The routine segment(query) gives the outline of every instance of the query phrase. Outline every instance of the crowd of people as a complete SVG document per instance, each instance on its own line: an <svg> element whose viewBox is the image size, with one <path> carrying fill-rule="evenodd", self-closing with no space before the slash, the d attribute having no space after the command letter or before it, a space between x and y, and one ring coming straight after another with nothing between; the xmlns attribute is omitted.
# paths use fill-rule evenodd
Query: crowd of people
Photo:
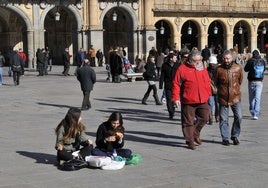
<svg viewBox="0 0 268 188"><path fill-rule="evenodd" d="M175 49L159 50L153 47L149 52L147 57L140 58L136 58L135 66L127 59L127 53L124 48L111 48L105 61L106 67L108 74L107 80L117 83L121 82L121 75L123 72L134 73L142 73L144 78L148 84L148 87L140 102L144 105L148 105L147 101L152 90L154 100L156 105L166 104L169 119L173 121L175 114L176 108L180 108L182 131L185 138L185 142L189 149L195 150L196 146L202 145L201 132L205 125L211 125L215 122L218 123L223 146L230 146L230 139L235 146L240 144L239 138L241 130L242 118L241 91L241 87L243 80L243 73L247 72L249 100L249 109L253 120L258 120L261 108L261 97L263 86L264 71L266 70L266 62L257 49L253 50L252 56L248 56L245 62L238 61L239 58L235 48L227 50L223 50L220 46L212 51L208 46L201 50L194 48L190 50L185 46L179 51ZM83 94L81 109L70 109L65 117L61 122L56 129L57 139L56 148L58 152L58 160L67 160L73 157L71 153L79 150L81 159L90 154L109 156L112 150L116 148L119 154L125 157L131 157L131 150L122 148L124 144L124 132L123 121L121 113L112 113L108 121L101 124L97 132L96 143L96 147L93 149L93 142L89 140L84 133L85 127L81 122L81 110L89 110L91 107L90 94L96 81L96 73L92 67L96 66L95 57L97 57L98 66L103 66L104 58L102 51L98 50L96 55L92 44L88 54L81 48L75 57L77 68L75 72L77 79L80 83ZM14 84L19 85L24 66L27 58L25 54L20 50L10 52L9 59L10 66L13 73ZM40 76L47 75L49 61L51 54L48 49L38 49L36 54L37 60L37 69ZM63 74L68 76L71 56L67 47L62 56L64 64L64 69ZM5 59L0 51L0 84L2 84L2 68L5 63ZM233 122L231 127L229 121L229 112L231 108L233 115ZM158 96L157 84L158 80L162 96ZM79 149L82 144L83 150Z"/></svg>

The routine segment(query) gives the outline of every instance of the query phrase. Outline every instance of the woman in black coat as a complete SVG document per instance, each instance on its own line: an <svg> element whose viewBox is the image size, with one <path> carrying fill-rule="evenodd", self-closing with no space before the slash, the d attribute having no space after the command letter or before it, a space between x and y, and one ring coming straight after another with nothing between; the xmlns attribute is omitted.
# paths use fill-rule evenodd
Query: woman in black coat
<svg viewBox="0 0 268 188"><path fill-rule="evenodd" d="M122 157L127 158L131 157L132 151L128 149L123 148L124 144L124 133L125 129L123 126L123 120L122 116L120 112L113 112L110 116L108 120L99 125L96 136L96 146L97 147L92 150L92 155L101 156L111 156L115 149L118 155Z"/></svg>
<svg viewBox="0 0 268 188"><path fill-rule="evenodd" d="M151 91L153 90L153 96L155 100L157 106L158 105L162 105L162 104L159 100L157 92L157 88L154 79L155 81L156 76L156 72L155 57L151 55L148 58L147 62L144 68L146 70L143 75L144 79L147 80L148 86L148 88L142 100L142 104L147 105L146 101L149 96Z"/></svg>

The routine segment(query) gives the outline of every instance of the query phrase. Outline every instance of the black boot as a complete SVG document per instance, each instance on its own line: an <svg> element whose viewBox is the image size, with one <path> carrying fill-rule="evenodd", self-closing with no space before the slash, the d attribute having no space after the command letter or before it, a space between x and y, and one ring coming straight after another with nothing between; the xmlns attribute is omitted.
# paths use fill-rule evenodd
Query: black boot
<svg viewBox="0 0 268 188"><path fill-rule="evenodd" d="M145 93L145 94L142 100L142 104L147 105L146 100L147 102L147 98L149 97L149 94Z"/></svg>
<svg viewBox="0 0 268 188"><path fill-rule="evenodd" d="M153 95L154 99L155 99L156 105L162 105L162 104L159 99L158 96L159 95Z"/></svg>

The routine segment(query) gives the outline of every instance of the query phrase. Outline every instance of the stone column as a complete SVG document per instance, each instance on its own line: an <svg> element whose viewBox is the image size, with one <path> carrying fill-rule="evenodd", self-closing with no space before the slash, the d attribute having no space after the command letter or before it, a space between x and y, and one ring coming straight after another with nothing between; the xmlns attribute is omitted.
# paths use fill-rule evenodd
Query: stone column
<svg viewBox="0 0 268 188"><path fill-rule="evenodd" d="M148 56L149 50L151 50L152 47L156 47L156 29L147 29L143 32L145 32L144 37L144 44L146 44L145 51L146 56Z"/></svg>
<svg viewBox="0 0 268 188"><path fill-rule="evenodd" d="M144 0L144 25L146 29L153 29L154 27L152 20L153 22L153 13L152 9L154 4L154 1L152 0Z"/></svg>
<svg viewBox="0 0 268 188"><path fill-rule="evenodd" d="M96 8L98 8L98 1L96 0L90 0L89 3L89 28L92 29L97 29L98 27L98 22L99 20Z"/></svg>
<svg viewBox="0 0 268 188"><path fill-rule="evenodd" d="M34 65L35 60L34 57L34 44L33 35L33 31L29 31L28 29L27 34L27 40L28 44L27 42L28 50L28 67L29 69L33 69L35 68Z"/></svg>
<svg viewBox="0 0 268 188"><path fill-rule="evenodd" d="M230 49L233 48L233 36L235 36L231 33L227 33L226 36L226 40L227 44L226 45L226 49Z"/></svg>
<svg viewBox="0 0 268 188"><path fill-rule="evenodd" d="M208 35L204 30L203 33L199 36L200 38L200 42L199 46L200 44L199 49L201 50L206 47L204 46L209 44L207 44L208 42Z"/></svg>
<svg viewBox="0 0 268 188"><path fill-rule="evenodd" d="M251 36L249 36L251 42L251 46L250 47L251 51L255 49L257 49L257 33L252 33Z"/></svg>
<svg viewBox="0 0 268 188"><path fill-rule="evenodd" d="M174 44L176 44L176 50L181 50L181 34L178 32L174 32Z"/></svg>
<svg viewBox="0 0 268 188"><path fill-rule="evenodd" d="M148 54L149 50L153 47L156 47L156 30L154 26L152 20L153 22L153 14L152 10L154 3L154 1L152 0L145 0L144 3L144 13L143 11L144 19L144 28L143 43L145 46L145 54Z"/></svg>

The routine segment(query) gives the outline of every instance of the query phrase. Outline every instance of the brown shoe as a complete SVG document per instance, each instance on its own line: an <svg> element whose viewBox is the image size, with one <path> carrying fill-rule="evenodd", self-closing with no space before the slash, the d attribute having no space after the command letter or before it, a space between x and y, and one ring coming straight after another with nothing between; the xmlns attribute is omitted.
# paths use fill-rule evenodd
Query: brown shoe
<svg viewBox="0 0 268 188"><path fill-rule="evenodd" d="M186 145L187 144L189 149L195 150L195 146L194 142L192 142L186 141Z"/></svg>
<svg viewBox="0 0 268 188"><path fill-rule="evenodd" d="M194 140L197 144L201 145L202 144L202 140L198 137L199 138L195 138Z"/></svg>

